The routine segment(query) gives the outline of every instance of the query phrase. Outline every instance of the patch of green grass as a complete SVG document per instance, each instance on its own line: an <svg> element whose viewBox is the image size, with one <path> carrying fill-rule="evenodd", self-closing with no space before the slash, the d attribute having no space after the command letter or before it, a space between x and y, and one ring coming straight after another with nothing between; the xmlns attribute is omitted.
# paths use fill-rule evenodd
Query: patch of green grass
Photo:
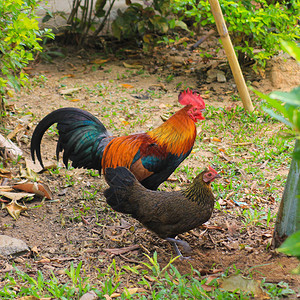
<svg viewBox="0 0 300 300"><path fill-rule="evenodd" d="M100 299L106 295L110 296L114 293L119 293L118 299L246 299L253 299L253 295L237 290L233 292L223 290L219 288L219 279L224 278L229 275L230 268L208 283L207 277L201 275L199 271L192 268L188 274L182 275L179 271L173 264L176 258L171 259L163 268L158 262L156 251L152 256L146 255L147 261L134 266L123 266L119 269L114 259L105 271L98 269L98 279L92 282L86 277L81 260L76 267L72 262L70 268L65 270L67 279L63 285L53 272L49 278L45 278L39 270L34 278L14 267L14 272L9 272L4 276L0 293L1 299L14 299L18 297L31 296L39 298L44 297L50 297L63 300L78 299L86 293L90 291L94 291ZM296 293L284 282L280 282L279 284L267 283L263 280L261 286L266 293L273 299L290 295ZM132 282L136 282L131 288L127 287L121 288L129 275ZM234 273L238 275L241 271L235 268ZM138 288L133 292L132 288Z"/></svg>
<svg viewBox="0 0 300 300"><path fill-rule="evenodd" d="M32 277L15 267L14 273L7 273L3 279L4 285L0 292L1 299L15 299L18 297L33 296L38 298L43 297L52 297L56 299L68 300L69 299L76 299L92 289L91 285L89 283L87 278L83 276L82 265L80 261L76 268L71 262L70 269L65 271L70 281L65 284L60 283L58 278L52 273L51 278L46 280L41 272L38 270L36 278Z"/></svg>

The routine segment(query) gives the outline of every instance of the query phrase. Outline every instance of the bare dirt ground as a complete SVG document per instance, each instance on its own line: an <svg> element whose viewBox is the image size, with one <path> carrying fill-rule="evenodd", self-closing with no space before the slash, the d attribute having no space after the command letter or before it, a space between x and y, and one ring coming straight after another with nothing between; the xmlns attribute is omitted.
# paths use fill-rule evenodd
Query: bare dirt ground
<svg viewBox="0 0 300 300"><path fill-rule="evenodd" d="M237 94L236 87L222 51L215 53L216 38L203 43L203 48L210 49L214 58L208 61L202 58L197 51L190 53L179 46L157 51L153 57L147 57L136 51L124 51L122 60L113 55L100 66L91 62L103 59L103 54L95 51L86 51L68 50L65 58L55 58L52 63L34 62L29 70L33 88L15 96L8 103L16 110L29 118L33 123L26 136L21 137L20 145L26 158L30 158L30 137L37 122L54 109L71 106L85 109L97 116L109 129L119 135L134 132L144 131L161 123L161 115L176 111L178 91L186 86L197 88L204 97L207 90L211 93L205 99L207 104L217 107L227 107L233 105L232 96ZM95 177L85 170L68 170L61 168L58 174L46 172L39 174L39 179L50 187L54 195L54 201L35 199L25 204L30 208L26 216L22 215L15 222L5 210L0 210L0 233L22 239L34 250L28 255L11 260L3 258L0 267L5 267L5 263L15 263L18 268L32 275L41 270L46 277L52 270L63 283L65 279L63 269L69 267L72 261L76 264L82 260L84 269L91 282L97 285L99 281L97 269L105 271L114 258L118 267L125 265L134 265L147 260L143 253L152 254L157 250L159 261L163 264L167 263L173 255L173 249L168 243L161 240L130 217L113 212L106 204L103 194L106 184L103 177ZM190 260L178 261L174 263L182 273L190 272L192 266L204 275L221 272L234 265L246 274L252 272L254 277L258 279L266 278L267 282L288 282L291 287L295 289L300 286L300 278L290 272L296 266L297 260L274 252L266 248L271 236L272 230L253 226L240 234L241 219L218 209L207 224L208 228L199 228L180 236L189 242L193 250ZM294 65L286 63L283 71L280 62L274 65L281 71L274 74L274 67L267 70L263 77L256 74L249 69L244 71L246 80L265 93L278 88L288 90L296 84ZM44 160L55 161L54 155L57 137L51 133L45 135L42 146L42 155ZM206 83L206 72L211 67L226 71L227 83ZM14 129L19 121L19 114L13 114L7 122L7 128ZM188 159L183 163L202 168L205 166L205 162L195 158ZM117 249L137 245L130 251L115 255L108 249ZM131 274L121 286L135 286L135 277ZM8 164L15 178L19 176L19 164L15 165ZM148 89L156 93L143 101L141 99ZM131 67L135 64L141 65L145 68L143 73ZM63 95L62 90L80 88L68 94ZM126 99L122 106L113 103L121 99ZM271 208L276 212L279 203L273 203ZM44 75L44 80L40 80L40 75ZM288 174L284 170L283 179ZM9 183L20 179L11 179ZM238 245L247 245L244 249ZM212 154L203 153L204 157ZM139 114L140 118L133 117ZM178 184L183 186L185 182ZM268 205L267 201L262 205Z"/></svg>

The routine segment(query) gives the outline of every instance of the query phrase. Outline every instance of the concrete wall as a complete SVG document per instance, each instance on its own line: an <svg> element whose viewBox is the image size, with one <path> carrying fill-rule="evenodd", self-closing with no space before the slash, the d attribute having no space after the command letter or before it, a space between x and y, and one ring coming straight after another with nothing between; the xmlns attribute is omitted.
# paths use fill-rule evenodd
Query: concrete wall
<svg viewBox="0 0 300 300"><path fill-rule="evenodd" d="M38 15L42 17L40 21L42 27L49 27L53 28L55 32L66 25L67 25L67 20L72 9L73 0L48 0L48 3L42 4L45 9L38 10ZM125 0L116 0L113 7L111 11L109 23L113 21L117 14L117 9L125 10L126 8ZM46 13L46 8L56 16L50 20L44 25L41 21L43 17L44 17ZM107 0L108 3L105 8L106 10L109 6L109 0ZM94 7L97 0L94 0ZM104 29L109 31L109 28ZM84 1L82 0L82 4Z"/></svg>

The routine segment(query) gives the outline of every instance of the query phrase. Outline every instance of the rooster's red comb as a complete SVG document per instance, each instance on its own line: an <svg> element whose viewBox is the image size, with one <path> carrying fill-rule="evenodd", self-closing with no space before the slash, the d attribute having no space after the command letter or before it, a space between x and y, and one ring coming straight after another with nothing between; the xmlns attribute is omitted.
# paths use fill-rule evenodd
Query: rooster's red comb
<svg viewBox="0 0 300 300"><path fill-rule="evenodd" d="M196 92L188 88L188 89L179 93L178 99L179 103L183 105L190 105L201 108L205 109L205 105L204 101L200 95Z"/></svg>

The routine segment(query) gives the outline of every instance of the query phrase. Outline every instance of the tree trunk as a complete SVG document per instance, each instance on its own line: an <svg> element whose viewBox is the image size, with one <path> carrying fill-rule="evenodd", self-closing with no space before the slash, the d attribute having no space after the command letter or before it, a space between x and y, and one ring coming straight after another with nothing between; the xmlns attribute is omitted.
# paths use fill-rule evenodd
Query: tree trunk
<svg viewBox="0 0 300 300"><path fill-rule="evenodd" d="M274 248L278 248L287 237L298 230L300 230L300 161L293 157L283 195L278 212L273 235L272 246ZM295 145L294 151L300 150L300 140L297 139Z"/></svg>

